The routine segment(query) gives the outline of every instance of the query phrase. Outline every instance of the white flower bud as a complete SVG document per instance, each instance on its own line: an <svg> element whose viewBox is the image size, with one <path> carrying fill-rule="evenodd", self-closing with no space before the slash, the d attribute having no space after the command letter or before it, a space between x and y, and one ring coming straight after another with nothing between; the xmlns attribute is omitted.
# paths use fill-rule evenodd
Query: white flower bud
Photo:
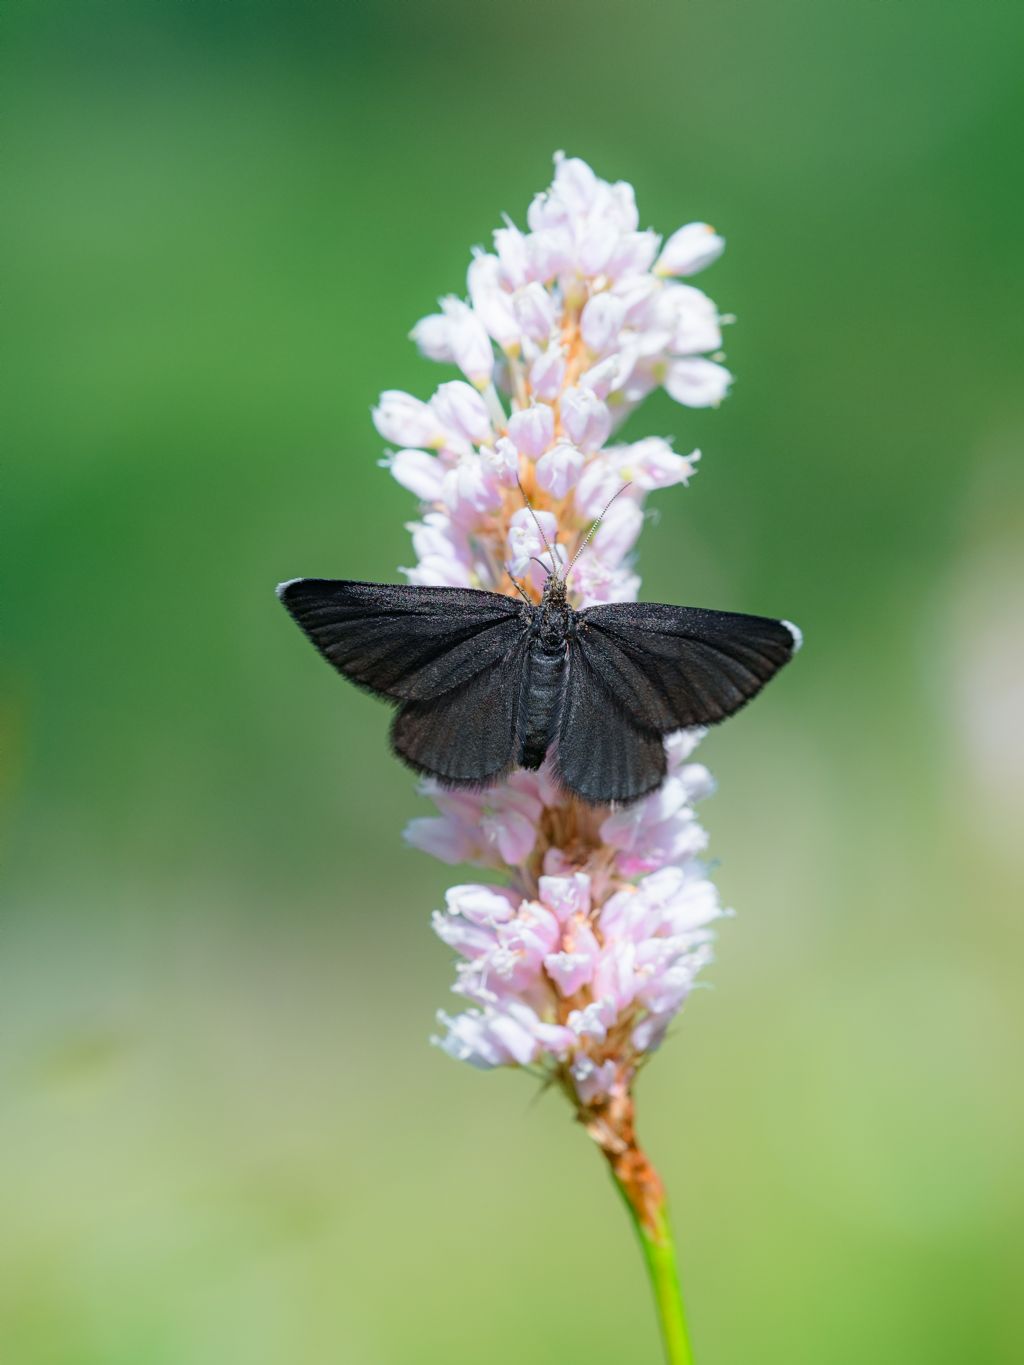
<svg viewBox="0 0 1024 1365"><path fill-rule="evenodd" d="M478 444L489 441L493 434L486 404L478 392L468 384L461 381L451 381L440 386L431 400L430 405L437 421L454 436Z"/></svg>
<svg viewBox="0 0 1024 1365"><path fill-rule="evenodd" d="M389 390L382 393L377 407L373 409L372 418L379 433L387 440L401 446L436 446L441 443L442 434L437 416L430 405L402 391Z"/></svg>
<svg viewBox="0 0 1024 1365"><path fill-rule="evenodd" d="M535 395L541 399L553 400L559 396L565 378L566 364L563 348L559 342L553 342L533 361L529 373L529 381Z"/></svg>
<svg viewBox="0 0 1024 1365"><path fill-rule="evenodd" d="M577 245L577 264L584 275L595 276L605 271L608 262L620 241L620 235L614 224L603 218L596 218L588 221L579 237Z"/></svg>
<svg viewBox="0 0 1024 1365"><path fill-rule="evenodd" d="M565 391L560 402L560 414L568 436L581 449L587 452L594 451L604 444L611 431L611 416L605 404L588 388L576 386Z"/></svg>
<svg viewBox="0 0 1024 1365"><path fill-rule="evenodd" d="M385 462L393 477L404 487L413 493L423 501L433 501L440 498L445 468L437 457L418 449L402 449Z"/></svg>
<svg viewBox="0 0 1024 1365"><path fill-rule="evenodd" d="M636 203L634 187L627 182L621 181L611 185L610 189L616 218L621 231L628 233L634 233L638 227L639 215Z"/></svg>
<svg viewBox="0 0 1024 1365"><path fill-rule="evenodd" d="M547 450L554 438L554 420L551 408L544 404L538 404L513 414L508 421L508 435L521 454L535 460Z"/></svg>
<svg viewBox="0 0 1024 1365"><path fill-rule="evenodd" d="M452 295L441 301L444 313L450 324L450 342L453 359L473 385L479 389L485 388L490 382L494 367L494 353L490 338L482 321L468 305Z"/></svg>
<svg viewBox="0 0 1024 1365"><path fill-rule="evenodd" d="M621 356L610 356L589 369L581 376L580 385L589 389L601 399L605 399L612 390L618 386L618 378L621 368Z"/></svg>
<svg viewBox="0 0 1024 1365"><path fill-rule="evenodd" d="M621 301L608 293L600 293L591 298L584 307L581 317L581 332L586 345L596 354L603 355L615 347L624 320L625 310Z"/></svg>
<svg viewBox="0 0 1024 1365"><path fill-rule="evenodd" d="M643 526L643 513L637 502L629 496L622 496L617 498L607 510L592 542L592 550L604 564L611 568L616 568L635 545Z"/></svg>
<svg viewBox="0 0 1024 1365"><path fill-rule="evenodd" d="M498 438L493 447L487 446L481 447L480 453L492 466L500 483L507 487L515 487L519 474L519 453L514 443L507 436Z"/></svg>
<svg viewBox="0 0 1024 1365"><path fill-rule="evenodd" d="M711 299L701 291L691 286L679 284L666 286L666 292L672 311L674 323L669 349L675 355L694 355L717 350L721 347L722 339L717 309Z"/></svg>
<svg viewBox="0 0 1024 1365"><path fill-rule="evenodd" d="M509 566L513 574L520 576L527 572L532 558L544 554L548 545L554 545L557 534L557 520L551 512L537 511L534 515L529 508L523 507L516 510L510 520L507 541Z"/></svg>
<svg viewBox="0 0 1024 1365"><path fill-rule="evenodd" d="M562 153L557 153L556 158L556 171L552 188L553 194L574 214L584 214L593 204L598 192L598 179L591 167L580 158L568 158Z"/></svg>
<svg viewBox="0 0 1024 1365"><path fill-rule="evenodd" d="M497 259L499 263L498 278L504 288L511 291L521 288L532 278L527 247L527 239L521 231L509 221L504 228L495 230L493 237Z"/></svg>
<svg viewBox="0 0 1024 1365"><path fill-rule="evenodd" d="M423 318L413 327L410 336L422 354L429 359L442 363L452 363L454 359L451 345L450 326L449 320L443 314L432 314Z"/></svg>
<svg viewBox="0 0 1024 1365"><path fill-rule="evenodd" d="M655 273L664 276L690 275L698 272L716 260L724 250L726 241L707 224L696 222L681 227L669 238L654 267Z"/></svg>
<svg viewBox="0 0 1024 1365"><path fill-rule="evenodd" d="M468 269L467 284L473 307L490 336L506 351L518 347L520 340L520 329L515 316L512 297L499 283L499 267L497 257L481 252L475 256Z"/></svg>
<svg viewBox="0 0 1024 1365"><path fill-rule="evenodd" d="M606 273L615 280L633 279L645 280L661 241L659 235L651 231L629 233L620 237L605 266Z"/></svg>
<svg viewBox="0 0 1024 1365"><path fill-rule="evenodd" d="M555 227L531 233L526 239L526 246L529 262L529 273L532 280L546 284L560 273L570 268L573 249L571 234L565 228Z"/></svg>
<svg viewBox="0 0 1024 1365"><path fill-rule="evenodd" d="M538 460L535 469L537 484L557 498L564 497L577 480L584 464L583 456L579 449L567 441L559 441Z"/></svg>
<svg viewBox="0 0 1024 1365"><path fill-rule="evenodd" d="M472 453L463 457L458 464L445 473L442 483L442 496L454 520L460 524L472 523L480 515L494 510L501 502L501 492L494 470L476 454Z"/></svg>
<svg viewBox="0 0 1024 1365"><path fill-rule="evenodd" d="M533 282L516 294L514 306L517 319L525 335L538 344L547 344L553 330L555 318L554 302L550 293L539 282Z"/></svg>
<svg viewBox="0 0 1024 1365"><path fill-rule="evenodd" d="M725 396L732 381L732 376L726 368L702 357L686 357L670 361L664 381L665 390L678 402L690 407L704 407L717 406Z"/></svg>

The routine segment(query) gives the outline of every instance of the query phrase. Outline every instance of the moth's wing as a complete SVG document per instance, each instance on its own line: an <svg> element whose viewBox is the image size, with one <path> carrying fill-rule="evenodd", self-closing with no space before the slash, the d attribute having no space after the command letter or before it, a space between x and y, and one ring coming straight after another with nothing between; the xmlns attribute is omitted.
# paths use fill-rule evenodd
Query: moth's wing
<svg viewBox="0 0 1024 1365"><path fill-rule="evenodd" d="M505 656L525 629L521 606L505 595L471 589L382 584L309 578L294 580L277 588L283 604L317 649L334 667L358 685L394 701L425 700L449 692Z"/></svg>
<svg viewBox="0 0 1024 1365"><path fill-rule="evenodd" d="M512 770L520 747L520 699L529 638L525 631L518 636L505 656L439 697L404 703L396 714L391 729L391 743L396 754L413 769L453 786L485 786Z"/></svg>
<svg viewBox="0 0 1024 1365"><path fill-rule="evenodd" d="M579 638L570 641L567 680L560 718L557 747L554 758L555 774L561 784L588 803L631 802L660 787L666 773L666 758L661 734L635 726L625 708L609 692Z"/></svg>
<svg viewBox="0 0 1024 1365"><path fill-rule="evenodd" d="M733 714L756 694L797 651L802 637L795 626L770 618L653 603L624 603L596 606L579 613L580 643L591 667L609 693L640 728L662 733L693 726L712 724Z"/></svg>

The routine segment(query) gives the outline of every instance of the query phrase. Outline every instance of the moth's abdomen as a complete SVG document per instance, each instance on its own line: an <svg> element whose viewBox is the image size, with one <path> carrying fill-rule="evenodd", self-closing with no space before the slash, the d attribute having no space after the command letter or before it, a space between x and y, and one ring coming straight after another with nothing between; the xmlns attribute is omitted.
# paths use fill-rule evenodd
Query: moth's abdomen
<svg viewBox="0 0 1024 1365"><path fill-rule="evenodd" d="M523 768L535 769L540 766L557 731L563 693L567 658L565 648L553 654L536 644L531 648L524 674L520 705L520 716L525 718L522 729L522 746L519 761Z"/></svg>

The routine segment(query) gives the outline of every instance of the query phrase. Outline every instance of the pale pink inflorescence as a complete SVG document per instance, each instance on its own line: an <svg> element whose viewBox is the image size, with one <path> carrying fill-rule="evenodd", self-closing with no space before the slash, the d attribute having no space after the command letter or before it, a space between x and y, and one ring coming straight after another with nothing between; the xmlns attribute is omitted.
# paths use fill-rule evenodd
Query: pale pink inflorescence
<svg viewBox="0 0 1024 1365"><path fill-rule="evenodd" d="M614 437L626 416L658 386L687 407L717 406L732 380L720 361L722 319L710 298L683 279L719 257L725 243L707 224L691 222L667 238L640 227L632 186L600 180L583 160L558 155L553 185L533 200L523 232L510 221L494 233L494 251L476 250L468 271L466 300L449 297L411 333L425 356L457 366L465 378L442 383L428 402L396 390L382 394L373 421L393 448L385 460L395 478L421 500L421 517L410 525L417 562L405 571L411 583L514 590L512 575L539 599L548 567L567 565L608 500L628 482L577 561L568 584L574 606L635 599L640 583L631 563L648 492L689 482L700 452L678 453L660 436L623 444ZM429 780L422 785L440 813L411 822L408 841L449 863L474 864L503 874L503 883L453 886L433 921L438 934L460 957L454 989L470 1006L458 1015L441 1014L443 1050L475 1065L533 1067L557 1078L586 1113L628 1094L640 1060L658 1045L710 956L711 925L723 913L700 859L707 840L692 807L712 786L707 769L690 759L700 731L667 739L669 774L660 791L625 809L589 808L558 790L547 771L521 772L482 792L444 790ZM524 507L520 482L537 514Z"/></svg>

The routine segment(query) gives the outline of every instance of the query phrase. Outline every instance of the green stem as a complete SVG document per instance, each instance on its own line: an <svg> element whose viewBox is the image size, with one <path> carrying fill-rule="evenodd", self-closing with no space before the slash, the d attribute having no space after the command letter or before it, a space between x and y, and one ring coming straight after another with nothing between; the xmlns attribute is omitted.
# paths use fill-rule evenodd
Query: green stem
<svg viewBox="0 0 1024 1365"><path fill-rule="evenodd" d="M654 1295L667 1365L693 1365L693 1357L689 1341L674 1246L665 1199L661 1197L655 1207L643 1213L635 1204L627 1188L613 1171L613 1177L629 1213L640 1242Z"/></svg>

